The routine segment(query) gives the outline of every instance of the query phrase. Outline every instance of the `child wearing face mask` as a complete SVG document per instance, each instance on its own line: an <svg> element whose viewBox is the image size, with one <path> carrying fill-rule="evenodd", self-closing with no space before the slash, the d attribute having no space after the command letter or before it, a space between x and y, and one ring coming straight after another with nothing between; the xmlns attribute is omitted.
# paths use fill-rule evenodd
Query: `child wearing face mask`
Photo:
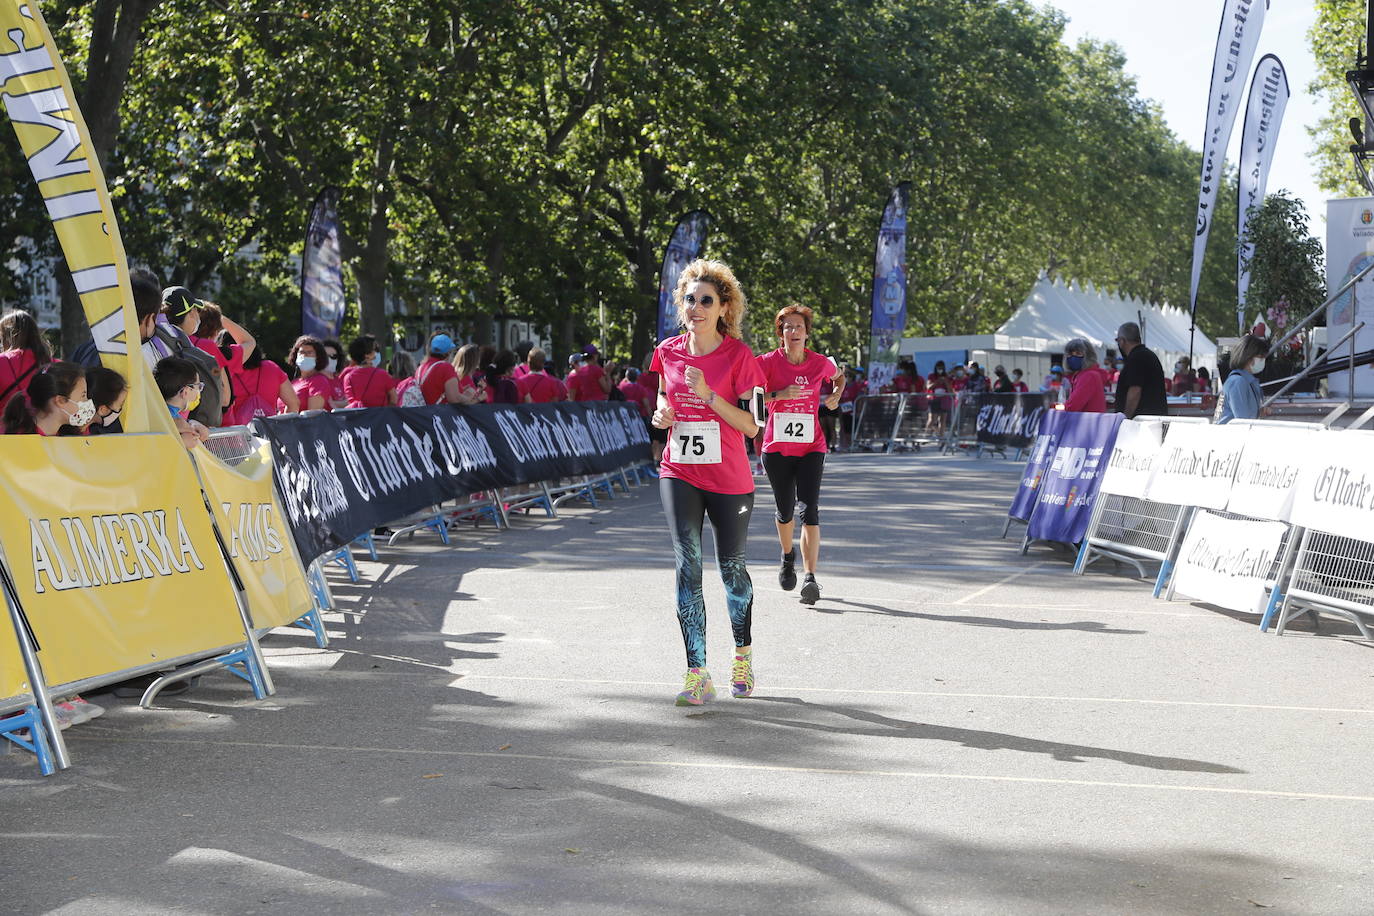
<svg viewBox="0 0 1374 916"><path fill-rule="evenodd" d="M96 418L87 428L87 432L93 435L117 433L123 433L120 415L127 397L127 382L117 371L101 366L86 369L86 379L88 394L96 409Z"/></svg>
<svg viewBox="0 0 1374 916"><path fill-rule="evenodd" d="M23 396L13 396L4 408L2 423L5 434L36 434L44 436L57 436L62 426L85 427L96 417L96 407L87 395L87 385L82 367L73 363L50 363L47 367L31 376Z"/></svg>
<svg viewBox="0 0 1374 916"><path fill-rule="evenodd" d="M188 417L199 402L203 384L195 364L183 358L173 356L161 359L154 368L154 379L171 414L175 425L185 447L189 450L208 440L209 430L202 424Z"/></svg>

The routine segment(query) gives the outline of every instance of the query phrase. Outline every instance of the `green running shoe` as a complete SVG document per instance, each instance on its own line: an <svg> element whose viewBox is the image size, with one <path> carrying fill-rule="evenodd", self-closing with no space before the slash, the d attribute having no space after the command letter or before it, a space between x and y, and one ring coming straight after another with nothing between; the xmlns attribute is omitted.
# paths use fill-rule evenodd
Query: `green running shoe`
<svg viewBox="0 0 1374 916"><path fill-rule="evenodd" d="M732 667L731 684L731 695L736 698L748 698L754 690L754 678L751 661L751 654L735 655Z"/></svg>
<svg viewBox="0 0 1374 916"><path fill-rule="evenodd" d="M703 667L689 668L685 676L683 691L678 694L676 700L676 706L699 706L715 698L716 692L708 670Z"/></svg>

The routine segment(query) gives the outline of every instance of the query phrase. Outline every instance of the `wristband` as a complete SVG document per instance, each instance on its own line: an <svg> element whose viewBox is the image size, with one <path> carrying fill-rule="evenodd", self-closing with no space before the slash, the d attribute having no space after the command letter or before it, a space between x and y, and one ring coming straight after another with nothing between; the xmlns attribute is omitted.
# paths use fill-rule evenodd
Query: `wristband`
<svg viewBox="0 0 1374 916"><path fill-rule="evenodd" d="M712 406L717 396L716 392L712 390L710 395L705 402L708 407Z"/></svg>

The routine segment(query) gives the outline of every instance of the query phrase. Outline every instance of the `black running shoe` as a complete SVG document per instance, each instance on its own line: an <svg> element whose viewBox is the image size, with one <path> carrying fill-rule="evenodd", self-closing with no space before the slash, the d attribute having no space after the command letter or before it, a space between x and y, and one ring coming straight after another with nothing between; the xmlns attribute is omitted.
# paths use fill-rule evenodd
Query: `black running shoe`
<svg viewBox="0 0 1374 916"><path fill-rule="evenodd" d="M797 579L794 567L795 555L795 548L789 553L782 555L781 564L778 577L780 586L784 591L791 591L796 587Z"/></svg>
<svg viewBox="0 0 1374 916"><path fill-rule="evenodd" d="M800 602L807 605L814 605L820 597L821 589L812 573L807 573L804 578L800 594Z"/></svg>

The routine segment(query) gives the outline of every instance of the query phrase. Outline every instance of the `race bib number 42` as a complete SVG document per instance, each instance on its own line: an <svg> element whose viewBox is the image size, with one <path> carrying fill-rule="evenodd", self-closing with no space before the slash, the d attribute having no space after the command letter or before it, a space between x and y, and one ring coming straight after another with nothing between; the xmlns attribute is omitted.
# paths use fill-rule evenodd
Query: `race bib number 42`
<svg viewBox="0 0 1374 916"><path fill-rule="evenodd" d="M675 422L672 428L672 460L679 464L716 464L722 461L720 430L719 424L711 421L702 422Z"/></svg>
<svg viewBox="0 0 1374 916"><path fill-rule="evenodd" d="M808 444L815 442L815 415L808 413L775 413L773 417L773 437L775 441Z"/></svg>

